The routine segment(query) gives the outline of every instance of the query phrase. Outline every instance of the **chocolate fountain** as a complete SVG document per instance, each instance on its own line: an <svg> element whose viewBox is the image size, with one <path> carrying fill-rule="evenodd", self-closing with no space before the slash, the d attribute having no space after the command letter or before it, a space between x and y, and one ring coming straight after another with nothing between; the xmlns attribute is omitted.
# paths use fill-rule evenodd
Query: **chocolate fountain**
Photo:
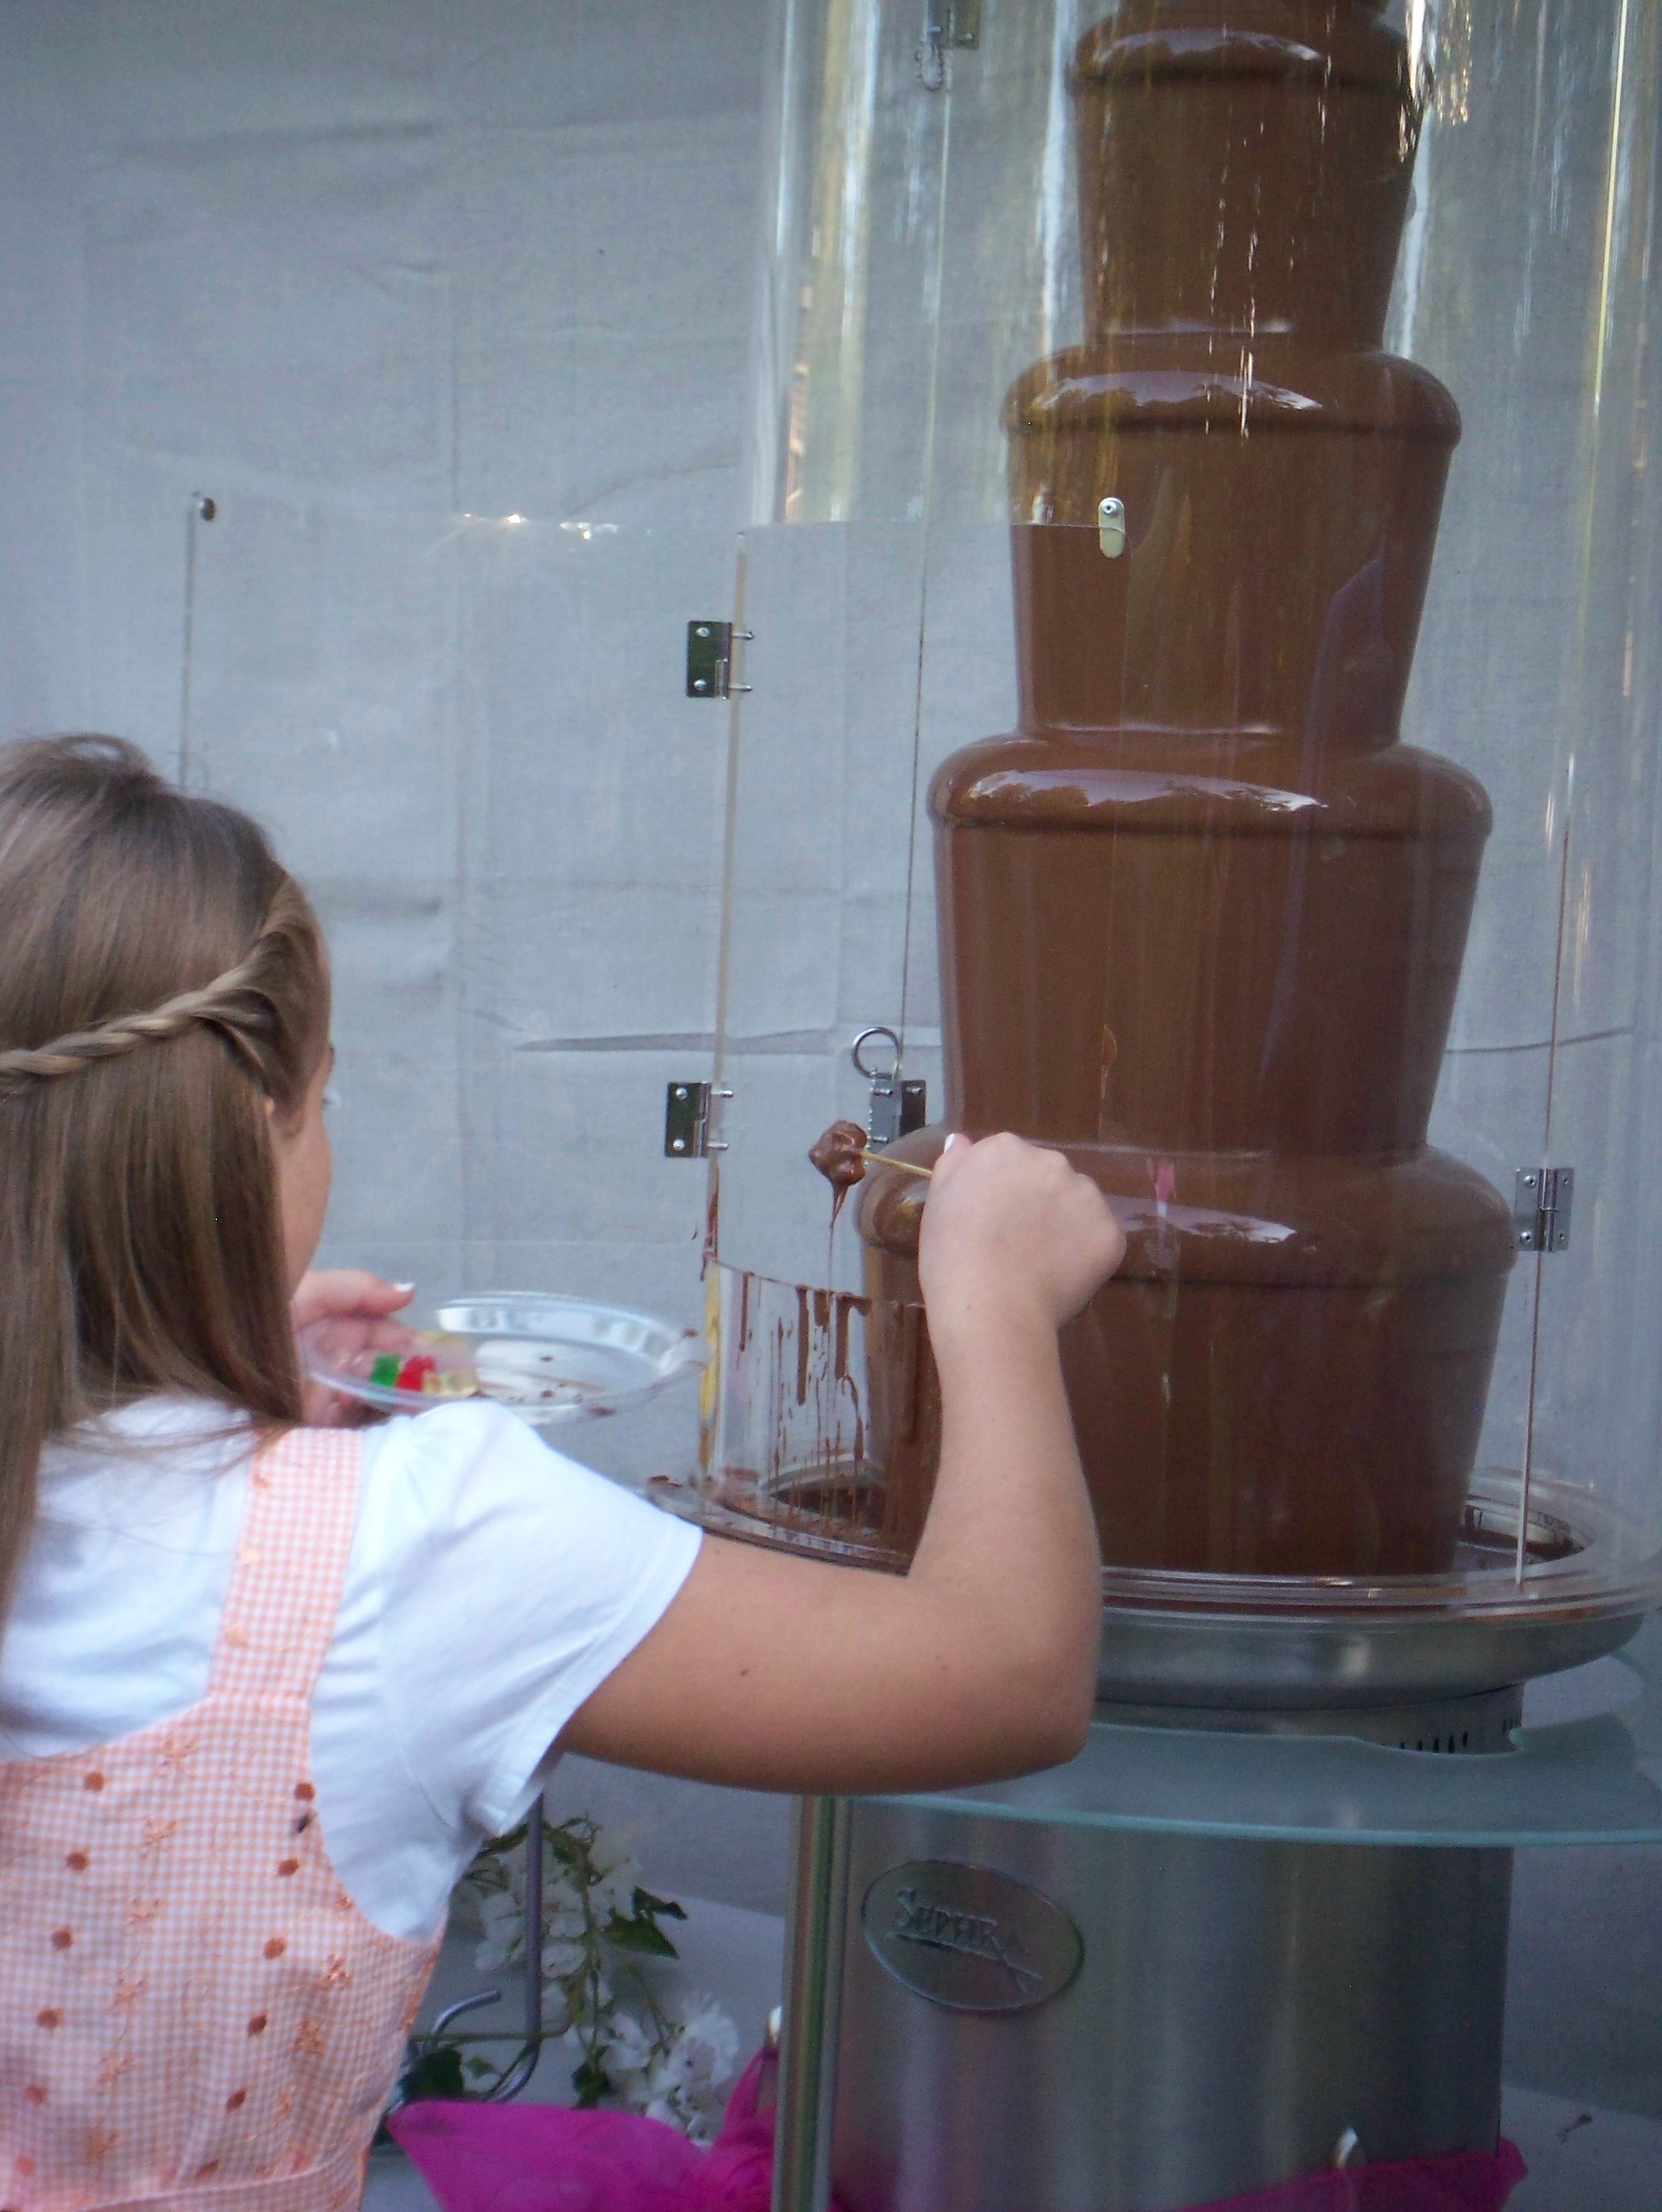
<svg viewBox="0 0 1662 2212"><path fill-rule="evenodd" d="M1028 1781L923 1797L803 1803L794 1858L777 2211L1107 2212L1180 2212L1360 2163L1496 2157L1512 1849L1662 1832L1662 1792L1572 1821L1554 1759L1513 1741L1526 1682L1618 1649L1662 1590L1662 1388L1656 1380L1662 939L1653 884L1662 658L1647 644L1662 554L1653 296L1662 0L1592 0L1554 29L1452 18L1434 98L1435 10L1347 0L1124 0L1096 22L1061 0L779 0L777 149L757 344L752 508L733 620L755 634L732 714L707 1285L711 1346L700 1474L672 1502L743 1539L903 1566L936 1476L940 1410L915 1264L931 1163L950 1130L1011 1130L1061 1150L1109 1196L1128 1232L1125 1264L1065 1334L1065 1376L1105 1562L1099 1722L1080 1760ZM883 1097L928 1079L937 1118L907 1135L865 1118L846 1057L854 1033L893 1040ZM991 692L992 534L1015 580L1015 732L960 702ZM867 1170L827 1249L829 1195L804 1157L828 1122L822 1163ZM1546 112L1575 160L1534 161Z"/></svg>
<svg viewBox="0 0 1662 2212"><path fill-rule="evenodd" d="M1075 1423L1111 1565L1362 1577L1440 1571L1454 1557L1514 1243L1509 1205L1482 1176L1425 1143L1490 811L1471 775L1398 741L1398 724L1459 415L1435 377L1380 349L1421 122L1404 42L1365 8L1168 0L1125 9L1085 36L1074 59L1088 340L1023 375L1007 401L1021 728L950 757L933 781L948 1121L978 1135L1005 1127L1060 1148L1113 1199L1130 1233L1126 1264L1069 1334L1065 1359ZM864 1212L877 1299L914 1303L919 1195L882 1183Z"/></svg>

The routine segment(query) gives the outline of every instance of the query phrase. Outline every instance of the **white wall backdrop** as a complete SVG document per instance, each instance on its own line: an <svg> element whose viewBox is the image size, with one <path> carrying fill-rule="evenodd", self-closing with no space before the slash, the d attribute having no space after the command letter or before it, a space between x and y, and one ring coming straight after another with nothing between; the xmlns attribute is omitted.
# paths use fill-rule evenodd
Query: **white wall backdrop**
<svg viewBox="0 0 1662 2212"><path fill-rule="evenodd" d="M166 766L258 813L316 897L332 934L340 1005L339 1188L330 1249L443 1291L495 1281L636 1298L695 1319L701 1174L660 1156L663 1083L702 1061L711 1024L718 793L725 716L682 696L680 623L731 604L743 361L752 280L761 8L727 0L681 20L659 5L308 0L273 11L244 0L69 0L0 9L8 204L0 267L7 626L0 726L103 726L139 738ZM690 1433L685 1398L654 1445L671 1454Z"/></svg>

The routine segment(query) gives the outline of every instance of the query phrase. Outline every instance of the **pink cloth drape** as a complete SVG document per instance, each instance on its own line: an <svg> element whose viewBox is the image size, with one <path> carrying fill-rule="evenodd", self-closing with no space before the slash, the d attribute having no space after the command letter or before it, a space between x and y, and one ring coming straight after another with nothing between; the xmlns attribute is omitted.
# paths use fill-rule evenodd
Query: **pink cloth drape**
<svg viewBox="0 0 1662 2212"><path fill-rule="evenodd" d="M719 2141L707 2152L696 2149L670 2127L643 2117L620 2112L432 2100L407 2106L391 2118L389 2127L447 2212L770 2212L773 2114L757 2109L762 2058L749 2067L732 2095ZM1194 2208L1194 2212L1499 2212L1526 2169L1516 2148L1504 2142L1494 2155L1474 2153L1310 2176L1265 2191Z"/></svg>

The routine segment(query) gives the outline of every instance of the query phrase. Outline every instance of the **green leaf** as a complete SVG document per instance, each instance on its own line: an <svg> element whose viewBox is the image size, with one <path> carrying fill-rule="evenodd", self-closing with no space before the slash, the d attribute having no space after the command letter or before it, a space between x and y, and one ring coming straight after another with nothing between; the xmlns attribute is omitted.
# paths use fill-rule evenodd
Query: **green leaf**
<svg viewBox="0 0 1662 2212"><path fill-rule="evenodd" d="M488 2061L476 2055L465 2061L465 2071L476 2079L496 2076L498 2069Z"/></svg>
<svg viewBox="0 0 1662 2212"><path fill-rule="evenodd" d="M645 1917L624 1919L614 1914L604 1929L606 1941L618 1950L651 1956L676 1958L678 1954L674 1945L652 1919Z"/></svg>
<svg viewBox="0 0 1662 2212"><path fill-rule="evenodd" d="M659 1898L638 1886L634 1892L633 1910L637 1917L646 1915L668 1917L684 1922L688 1917L684 1908L677 1902Z"/></svg>
<svg viewBox="0 0 1662 2212"><path fill-rule="evenodd" d="M422 2052L407 2069L399 2085L405 2102L445 2098L462 2099L466 2096L460 2052L454 2046L443 2045Z"/></svg>
<svg viewBox="0 0 1662 2212"><path fill-rule="evenodd" d="M571 2078L579 2108L591 2109L598 2105L603 2098L609 2094L610 2085L597 2057L591 2053L573 2071Z"/></svg>

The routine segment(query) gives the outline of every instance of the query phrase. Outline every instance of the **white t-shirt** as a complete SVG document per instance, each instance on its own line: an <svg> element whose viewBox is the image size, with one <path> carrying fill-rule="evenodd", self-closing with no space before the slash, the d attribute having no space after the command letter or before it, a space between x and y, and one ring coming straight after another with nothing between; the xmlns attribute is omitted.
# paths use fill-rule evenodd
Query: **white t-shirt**
<svg viewBox="0 0 1662 2212"><path fill-rule="evenodd" d="M365 1431L361 1497L340 1613L312 1698L312 1751L318 1814L334 1867L365 1916L391 1934L424 1938L439 1924L450 1889L482 1841L513 1825L541 1784L551 1745L573 1714L660 1619L691 1569L699 1533L553 1450L505 1408L473 1402L448 1406ZM203 1698L247 1494L247 1436L227 1434L224 1409L155 1399L111 1419L100 1440L52 1444L44 1457L39 1514L0 1645L0 1759L49 1755L112 1741L184 1710Z"/></svg>

